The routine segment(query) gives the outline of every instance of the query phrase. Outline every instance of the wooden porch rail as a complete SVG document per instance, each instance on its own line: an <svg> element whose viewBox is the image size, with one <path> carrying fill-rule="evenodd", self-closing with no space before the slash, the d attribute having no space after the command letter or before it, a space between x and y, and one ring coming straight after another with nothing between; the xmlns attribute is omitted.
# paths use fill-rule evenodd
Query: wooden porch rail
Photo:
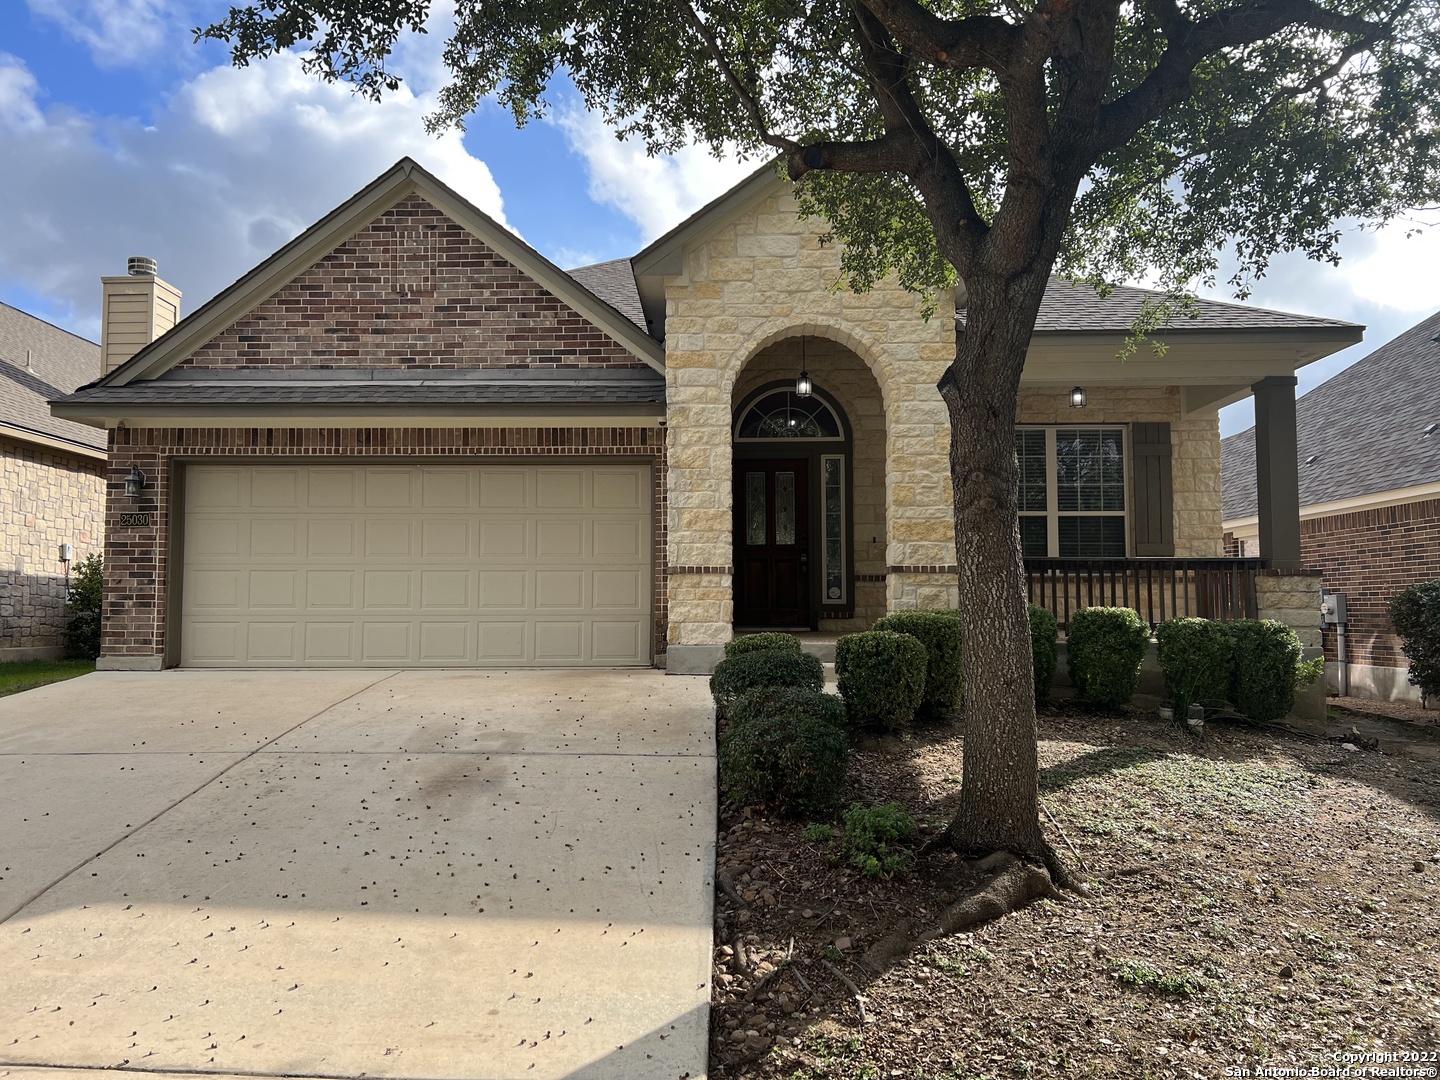
<svg viewBox="0 0 1440 1080"><path fill-rule="evenodd" d="M1257 617L1256 575L1266 565L1263 558L1223 558L1201 559L1151 558L1101 559L1026 558L1025 567L1030 602L1053 612L1062 630L1067 630L1072 611L1094 606L1130 607L1153 627L1171 618L1196 616L1223 621Z"/></svg>

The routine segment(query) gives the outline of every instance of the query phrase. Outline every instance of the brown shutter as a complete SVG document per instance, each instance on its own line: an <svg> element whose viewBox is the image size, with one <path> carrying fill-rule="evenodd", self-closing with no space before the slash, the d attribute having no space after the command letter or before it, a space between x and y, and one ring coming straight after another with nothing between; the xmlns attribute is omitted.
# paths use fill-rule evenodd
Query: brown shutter
<svg viewBox="0 0 1440 1080"><path fill-rule="evenodd" d="M1170 423L1133 423L1131 435L1133 491L1132 502L1133 555L1137 557L1174 557L1172 458Z"/></svg>

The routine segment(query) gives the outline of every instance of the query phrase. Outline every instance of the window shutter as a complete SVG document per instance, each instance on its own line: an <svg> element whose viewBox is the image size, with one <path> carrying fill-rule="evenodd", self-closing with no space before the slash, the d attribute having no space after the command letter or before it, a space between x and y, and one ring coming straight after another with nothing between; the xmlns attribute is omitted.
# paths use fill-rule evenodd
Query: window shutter
<svg viewBox="0 0 1440 1080"><path fill-rule="evenodd" d="M1136 423L1132 425L1132 516L1134 545L1133 554L1137 557L1175 557L1173 513L1172 453L1170 423Z"/></svg>

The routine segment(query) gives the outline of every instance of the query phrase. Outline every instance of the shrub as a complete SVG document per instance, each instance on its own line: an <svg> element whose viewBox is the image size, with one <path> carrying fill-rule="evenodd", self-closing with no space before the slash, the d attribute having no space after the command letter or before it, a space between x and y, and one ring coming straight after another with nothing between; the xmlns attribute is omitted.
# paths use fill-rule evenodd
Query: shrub
<svg viewBox="0 0 1440 1080"><path fill-rule="evenodd" d="M717 719L727 716L729 707L739 696L749 691L765 687L790 687L818 692L824 687L824 668L818 657L794 651L772 649L746 653L723 660L718 664L709 684L716 707Z"/></svg>
<svg viewBox="0 0 1440 1080"><path fill-rule="evenodd" d="M64 634L67 657L79 659L96 659L100 654L103 592L103 564L100 554L91 554L75 566L69 584L67 598L67 610L71 613Z"/></svg>
<svg viewBox="0 0 1440 1080"><path fill-rule="evenodd" d="M1046 608L1031 604L1028 608L1034 675L1035 697L1037 704L1048 699L1058 661L1058 623L1054 615Z"/></svg>
<svg viewBox="0 0 1440 1080"><path fill-rule="evenodd" d="M1139 670L1150 636L1147 625L1133 609L1093 607L1079 610L1071 618L1067 644L1068 668L1077 696L1086 701L1112 706L1125 705L1138 688Z"/></svg>
<svg viewBox="0 0 1440 1080"><path fill-rule="evenodd" d="M1282 718L1293 709L1296 687L1317 678L1321 664L1302 664L1303 648L1293 630L1284 623L1273 620L1239 620L1226 626L1233 647L1228 696L1239 713L1257 722L1268 722Z"/></svg>
<svg viewBox="0 0 1440 1080"><path fill-rule="evenodd" d="M878 620L873 627L878 631L891 631L913 637L925 647L927 660L925 679L917 715L927 719L937 719L953 713L959 703L963 688L963 674L961 624L957 617L937 611L905 611Z"/></svg>
<svg viewBox="0 0 1440 1080"><path fill-rule="evenodd" d="M898 803L873 806L853 805L843 814L845 851L850 863L869 877L876 878L892 874L910 860L911 854L904 846L914 839L918 831L915 821Z"/></svg>
<svg viewBox="0 0 1440 1080"><path fill-rule="evenodd" d="M1440 695L1440 580L1411 586L1394 596L1388 603L1388 612L1397 632L1403 640L1403 649L1409 660L1409 682L1419 687L1426 699Z"/></svg>
<svg viewBox="0 0 1440 1080"><path fill-rule="evenodd" d="M797 816L831 811L838 802L844 782L848 752L848 739L837 721L843 719L843 705L835 698L813 690L771 687L747 692L732 704L732 723L720 740L718 762L721 779L733 799L744 804L763 804L784 815Z"/></svg>
<svg viewBox="0 0 1440 1080"><path fill-rule="evenodd" d="M843 636L837 644L836 669L839 691L853 723L889 730L910 722L920 703L925 685L926 649L915 637L890 631L870 631Z"/></svg>
<svg viewBox="0 0 1440 1080"><path fill-rule="evenodd" d="M780 632L759 632L734 638L724 646L725 658L731 658L756 651L777 650L798 653L802 651L799 639L791 634Z"/></svg>
<svg viewBox="0 0 1440 1080"><path fill-rule="evenodd" d="M1232 645L1230 636L1221 624L1204 618L1176 618L1163 623L1156 630L1159 663L1165 680L1166 690L1178 717L1183 717L1190 704L1196 702L1204 704L1228 699Z"/></svg>

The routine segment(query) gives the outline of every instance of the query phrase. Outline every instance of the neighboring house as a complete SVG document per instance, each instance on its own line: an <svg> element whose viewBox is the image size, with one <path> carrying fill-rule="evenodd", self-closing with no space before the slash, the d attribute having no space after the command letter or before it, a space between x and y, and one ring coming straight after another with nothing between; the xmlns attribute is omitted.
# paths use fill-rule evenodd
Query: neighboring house
<svg viewBox="0 0 1440 1080"><path fill-rule="evenodd" d="M60 544L70 544L74 562L102 550L104 530L106 435L93 427L52 416L48 402L100 376L100 350L96 345L15 308L0 303L0 660L57 658L63 653L68 565L60 560Z"/></svg>
<svg viewBox="0 0 1440 1080"><path fill-rule="evenodd" d="M861 296L837 288L840 256L824 222L799 218L788 182L763 169L634 257L565 273L407 158L99 382L55 403L55 414L109 428L112 456L103 666L112 668L660 664L674 671L707 671L737 628L860 629L890 609L955 603L955 564L947 413L935 386L954 354L954 307L923 320L920 300L887 281ZM1147 292L1124 288L1107 297L1058 282L1047 298L1024 375L1016 441L1024 460L1024 542L1031 569L1080 603L1076 558L1114 587L1146 581L1146 600L1223 614L1244 608L1295 619L1317 645L1315 584L1282 546L1268 568L1222 559L1218 407L1253 392L1278 431L1290 420L1291 447L1261 455L1264 469L1293 458L1294 370L1360 339L1359 326L1214 302L1165 335L1168 353L1116 357ZM1270 485L1266 521L1298 515L1294 484ZM814 393L795 393L803 370Z"/></svg>
<svg viewBox="0 0 1440 1080"><path fill-rule="evenodd" d="M1304 566L1322 570L1324 587L1346 596L1346 674L1350 693L1384 699L1419 699L1419 690L1407 682L1408 665L1385 608L1390 597L1408 585L1440 578L1440 315L1439 311L1298 399L1297 462L1301 503L1300 539ZM1258 537L1254 459L1255 430L1251 429L1223 440L1224 528L1246 555L1265 555ZM1333 687L1339 687L1338 636L1332 627L1324 634Z"/></svg>

